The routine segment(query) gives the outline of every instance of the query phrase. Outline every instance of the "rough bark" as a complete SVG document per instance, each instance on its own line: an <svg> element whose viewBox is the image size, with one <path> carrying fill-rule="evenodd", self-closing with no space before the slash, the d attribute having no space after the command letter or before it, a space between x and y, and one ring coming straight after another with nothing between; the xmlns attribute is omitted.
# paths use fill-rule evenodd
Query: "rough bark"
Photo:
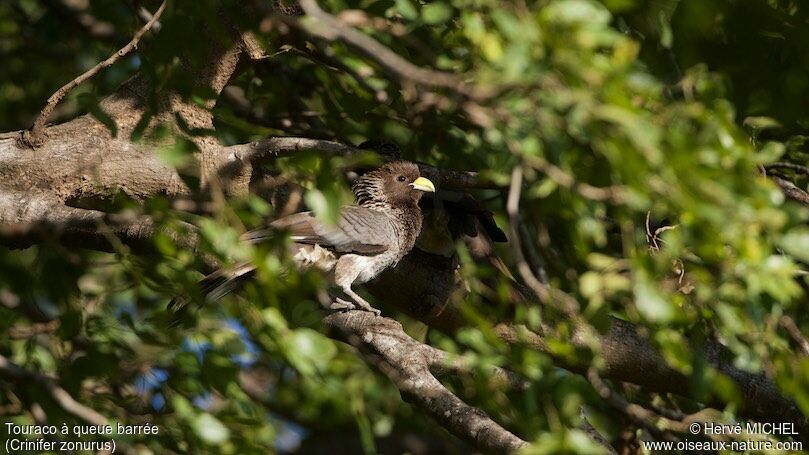
<svg viewBox="0 0 809 455"><path fill-rule="evenodd" d="M400 391L404 399L417 405L451 433L487 453L512 453L525 446L525 442L496 423L482 411L465 403L446 388L431 372L431 367L446 360L436 349L416 341L406 334L399 323L391 319L377 317L367 312L352 311L332 314L325 318L326 325L334 332L334 336L358 348L369 363L391 379Z"/></svg>

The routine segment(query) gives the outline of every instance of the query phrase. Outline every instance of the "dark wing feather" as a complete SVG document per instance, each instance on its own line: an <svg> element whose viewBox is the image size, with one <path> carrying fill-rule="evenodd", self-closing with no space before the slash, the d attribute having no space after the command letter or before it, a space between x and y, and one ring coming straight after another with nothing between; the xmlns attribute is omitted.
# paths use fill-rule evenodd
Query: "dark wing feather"
<svg viewBox="0 0 809 455"><path fill-rule="evenodd" d="M205 298L205 302L214 303L218 301L223 297L239 288L249 279L255 274L255 267L248 263L242 263L230 268L217 270L205 277L198 283ZM167 307L172 315L169 324L170 327L175 327L184 323L191 308L189 296L178 296L171 300Z"/></svg>
<svg viewBox="0 0 809 455"><path fill-rule="evenodd" d="M347 206L342 209L340 218L336 226L329 225L319 220L310 212L297 213L274 221L269 228L263 228L248 232L243 237L246 241L257 243L271 235L275 231L285 231L289 232L294 242L302 244L316 244L339 253L351 253L369 255L379 254L385 251L392 245L395 238L395 233L392 221L385 215L378 211L356 206Z"/></svg>

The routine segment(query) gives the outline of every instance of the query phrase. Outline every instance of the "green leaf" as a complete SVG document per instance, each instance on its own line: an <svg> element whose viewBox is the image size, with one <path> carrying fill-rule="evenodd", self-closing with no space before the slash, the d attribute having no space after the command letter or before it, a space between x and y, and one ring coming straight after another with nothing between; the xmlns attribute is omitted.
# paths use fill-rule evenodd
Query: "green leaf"
<svg viewBox="0 0 809 455"><path fill-rule="evenodd" d="M395 9L405 18L411 20L416 20L420 17L417 9L415 5L409 0L396 0L395 5Z"/></svg>
<svg viewBox="0 0 809 455"><path fill-rule="evenodd" d="M554 22L573 24L578 23L584 23L605 24L610 21L611 15L605 7L595 2L587 0L564 0L552 3L543 9L543 15Z"/></svg>
<svg viewBox="0 0 809 455"><path fill-rule="evenodd" d="M211 445L218 445L227 441L230 437L230 430L215 417L208 413L203 413L195 418L192 425L194 430L201 439Z"/></svg>
<svg viewBox="0 0 809 455"><path fill-rule="evenodd" d="M422 19L429 24L439 24L445 22L451 18L453 14L453 10L449 5L439 2L431 3L425 6L422 11Z"/></svg>
<svg viewBox="0 0 809 455"><path fill-rule="evenodd" d="M673 42L673 34L672 29L670 25L668 16L664 11L660 11L659 17L660 27L660 42L662 47L666 49L671 49Z"/></svg>
<svg viewBox="0 0 809 455"><path fill-rule="evenodd" d="M332 225L336 224L339 218L340 210L340 204L339 194L333 192L325 193L316 189L308 190L304 197L307 204L315 214L319 218Z"/></svg>
<svg viewBox="0 0 809 455"><path fill-rule="evenodd" d="M785 234L780 243L780 246L789 254L802 261L809 262L809 227L801 226L791 230Z"/></svg>
<svg viewBox="0 0 809 455"><path fill-rule="evenodd" d="M287 350L287 355L293 365L302 373L306 375L310 375L323 368L336 354L336 348L332 342L316 331L306 328L302 328L294 331L292 335L288 340Z"/></svg>
<svg viewBox="0 0 809 455"><path fill-rule="evenodd" d="M674 316L674 309L671 303L664 298L657 290L655 284L643 273L639 273L636 281L634 290L635 298L635 303L638 310L647 320L660 323L664 323L670 321Z"/></svg>

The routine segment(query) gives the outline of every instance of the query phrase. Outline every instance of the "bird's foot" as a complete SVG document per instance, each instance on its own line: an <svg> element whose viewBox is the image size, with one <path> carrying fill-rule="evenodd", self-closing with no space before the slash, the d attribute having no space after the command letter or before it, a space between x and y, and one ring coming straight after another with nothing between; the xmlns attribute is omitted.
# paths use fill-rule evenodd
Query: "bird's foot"
<svg viewBox="0 0 809 455"><path fill-rule="evenodd" d="M327 305L325 305L328 310L335 311L349 311L353 310L370 312L376 316L381 316L381 311L373 307L365 301L361 301L356 303L345 300L338 297L334 297L334 300Z"/></svg>
<svg viewBox="0 0 809 455"><path fill-rule="evenodd" d="M355 307L354 309L364 311L370 312L376 316L381 316L381 310L375 308L363 300L361 300L356 302Z"/></svg>
<svg viewBox="0 0 809 455"><path fill-rule="evenodd" d="M353 303L339 298L335 298L333 302L332 302L326 307L330 310L335 311L347 311L352 310L358 307Z"/></svg>

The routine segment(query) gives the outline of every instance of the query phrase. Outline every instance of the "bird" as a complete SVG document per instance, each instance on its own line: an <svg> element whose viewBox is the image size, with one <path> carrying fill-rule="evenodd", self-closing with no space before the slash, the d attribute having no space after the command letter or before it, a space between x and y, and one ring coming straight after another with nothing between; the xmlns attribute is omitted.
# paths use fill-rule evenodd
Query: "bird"
<svg viewBox="0 0 809 455"><path fill-rule="evenodd" d="M266 226L246 232L241 240L254 245L286 231L290 237L292 258L300 268L316 268L328 274L330 282L350 300L335 296L329 308L335 310L365 310L378 316L382 313L353 290L352 285L366 283L388 268L393 267L412 249L421 230L423 217L419 202L423 194L436 192L434 183L421 175L417 164L406 161L392 161L366 173L356 180L352 188L356 198L356 205L342 206L337 224L332 225L320 220L310 211L300 212L277 219ZM215 302L236 289L255 274L255 267L250 263L240 263L232 267L219 269L203 278L199 283L207 302ZM176 312L186 307L187 299L178 296L168 306Z"/></svg>

